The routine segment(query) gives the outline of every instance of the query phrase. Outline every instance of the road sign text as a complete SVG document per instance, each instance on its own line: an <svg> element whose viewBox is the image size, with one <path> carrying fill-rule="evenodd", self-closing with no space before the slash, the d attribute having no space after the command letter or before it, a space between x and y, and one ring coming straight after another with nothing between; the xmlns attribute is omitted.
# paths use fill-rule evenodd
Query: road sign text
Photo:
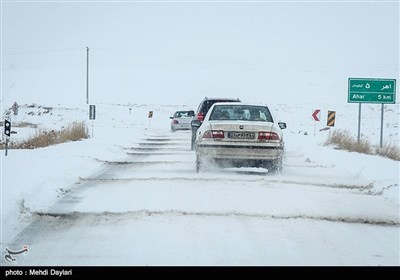
<svg viewBox="0 0 400 280"><path fill-rule="evenodd" d="M349 78L348 83L348 103L377 103L381 104L386 103L393 104L395 103L396 87L396 79L367 79L353 78Z"/></svg>

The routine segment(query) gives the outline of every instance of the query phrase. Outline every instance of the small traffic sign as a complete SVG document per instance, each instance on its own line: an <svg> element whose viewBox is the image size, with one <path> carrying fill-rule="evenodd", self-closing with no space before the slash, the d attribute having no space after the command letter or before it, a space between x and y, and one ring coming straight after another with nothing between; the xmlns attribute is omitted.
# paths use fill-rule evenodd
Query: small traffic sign
<svg viewBox="0 0 400 280"><path fill-rule="evenodd" d="M396 79L372 79L352 78L348 78L348 103L363 103L394 104L396 95Z"/></svg>
<svg viewBox="0 0 400 280"><path fill-rule="evenodd" d="M96 112L95 105L89 105L89 118L90 120L94 120L96 116Z"/></svg>
<svg viewBox="0 0 400 280"><path fill-rule="evenodd" d="M335 119L336 111L328 111L327 127L328 126L333 127L335 124Z"/></svg>
<svg viewBox="0 0 400 280"><path fill-rule="evenodd" d="M10 137L11 133L11 121L9 119L5 119L4 124L4 132L6 136Z"/></svg>
<svg viewBox="0 0 400 280"><path fill-rule="evenodd" d="M152 118L153 116L153 111L149 111L148 116L148 118Z"/></svg>
<svg viewBox="0 0 400 280"><path fill-rule="evenodd" d="M14 102L13 107L12 105L12 110L14 114L14 115L18 115L18 110L19 106L18 106L17 102Z"/></svg>
<svg viewBox="0 0 400 280"><path fill-rule="evenodd" d="M320 111L321 111L320 109L316 109L312 115L312 116L315 121L320 121L320 114L321 116Z"/></svg>

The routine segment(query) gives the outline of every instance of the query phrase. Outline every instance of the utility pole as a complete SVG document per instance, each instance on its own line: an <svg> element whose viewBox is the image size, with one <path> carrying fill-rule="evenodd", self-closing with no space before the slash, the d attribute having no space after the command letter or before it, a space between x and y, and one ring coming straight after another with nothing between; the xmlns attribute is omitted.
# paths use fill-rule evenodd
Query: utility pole
<svg viewBox="0 0 400 280"><path fill-rule="evenodd" d="M86 88L86 103L89 104L89 47L86 47L87 51L87 67Z"/></svg>

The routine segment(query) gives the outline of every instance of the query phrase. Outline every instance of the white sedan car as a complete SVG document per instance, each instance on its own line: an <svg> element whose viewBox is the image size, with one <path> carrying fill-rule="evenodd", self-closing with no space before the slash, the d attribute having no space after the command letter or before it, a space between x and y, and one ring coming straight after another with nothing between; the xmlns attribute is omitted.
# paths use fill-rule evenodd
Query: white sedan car
<svg viewBox="0 0 400 280"><path fill-rule="evenodd" d="M275 123L267 106L246 104L234 102L231 103L216 103L211 107L204 120L197 132L195 145L196 155L196 161L197 173L201 170L206 170L209 162L226 163L238 166L263 167L268 169L268 172L275 173L279 172L282 168L282 159L284 151L284 146L283 135L281 129L286 128L286 123ZM191 123L196 126L196 119Z"/></svg>
<svg viewBox="0 0 400 280"><path fill-rule="evenodd" d="M190 130L191 128L191 122L194 118L195 114L193 110L189 110L191 111L176 111L172 117L169 118L172 119L171 124L171 131L174 132L177 130Z"/></svg>

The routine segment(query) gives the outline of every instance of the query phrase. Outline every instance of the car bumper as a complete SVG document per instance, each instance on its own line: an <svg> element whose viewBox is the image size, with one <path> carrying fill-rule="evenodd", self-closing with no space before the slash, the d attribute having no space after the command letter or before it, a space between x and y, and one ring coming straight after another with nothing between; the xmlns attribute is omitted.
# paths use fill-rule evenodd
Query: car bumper
<svg viewBox="0 0 400 280"><path fill-rule="evenodd" d="M283 147L272 146L268 146L242 145L234 145L202 144L198 144L196 147L196 154L201 157L217 159L245 160L274 160L282 158L283 152Z"/></svg>
<svg viewBox="0 0 400 280"><path fill-rule="evenodd" d="M189 124L183 124L171 125L171 129L178 130L190 130L191 128L190 122Z"/></svg>

